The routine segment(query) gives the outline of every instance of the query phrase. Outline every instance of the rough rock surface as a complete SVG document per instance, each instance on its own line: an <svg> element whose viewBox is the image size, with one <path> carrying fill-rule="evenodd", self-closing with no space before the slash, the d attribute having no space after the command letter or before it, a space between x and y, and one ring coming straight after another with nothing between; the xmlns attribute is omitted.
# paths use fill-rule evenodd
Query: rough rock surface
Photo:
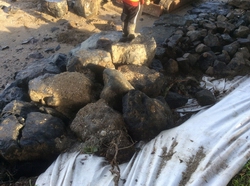
<svg viewBox="0 0 250 186"><path fill-rule="evenodd" d="M40 76L34 79L29 82L29 93L31 100L35 101L48 106L54 107L70 118L72 117L77 110L89 103L95 100L95 94L93 91L94 83L88 78L84 74L76 72L65 72L57 75L45 74L44 76Z"/></svg>
<svg viewBox="0 0 250 186"><path fill-rule="evenodd" d="M80 109L75 118L72 122L70 126L71 130L84 142L84 148L82 151L85 153L96 153L101 155L105 157L110 161L115 158L118 158L118 161L121 162L126 161L128 157L131 157L135 149L132 147L132 143L126 131L124 120L121 113L117 112L106 104L104 100L101 99L95 103L91 103ZM126 148L126 150L122 150L118 152L118 157L115 157L116 151L117 150L122 148Z"/></svg>
<svg viewBox="0 0 250 186"><path fill-rule="evenodd" d="M138 141L143 140L149 140L156 136L162 131L174 127L174 123L171 110L167 104L162 102L158 99L150 98L143 93L137 90L131 90L124 96L123 101L123 116L128 128L129 133L133 139Z"/></svg>

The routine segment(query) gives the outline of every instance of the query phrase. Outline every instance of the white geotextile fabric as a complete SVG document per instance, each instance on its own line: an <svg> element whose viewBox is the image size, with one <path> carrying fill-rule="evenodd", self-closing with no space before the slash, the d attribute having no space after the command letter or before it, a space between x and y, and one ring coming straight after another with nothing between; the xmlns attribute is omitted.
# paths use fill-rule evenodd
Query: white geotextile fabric
<svg viewBox="0 0 250 186"><path fill-rule="evenodd" d="M244 165L250 158L250 77L238 77L231 81L221 80L217 81L207 78L203 80L213 88L222 92L226 90L231 92L210 108L204 109L200 111L180 126L169 130L164 131L155 138L143 146L139 152L127 163L120 165L120 178L119 185L123 186L177 186L181 185L196 186L221 186L226 185L231 179ZM115 185L113 178L115 176L110 172L111 166L106 164L103 158L90 155L76 153L61 154L53 164L42 174L38 178L36 182L36 186L102 186Z"/></svg>

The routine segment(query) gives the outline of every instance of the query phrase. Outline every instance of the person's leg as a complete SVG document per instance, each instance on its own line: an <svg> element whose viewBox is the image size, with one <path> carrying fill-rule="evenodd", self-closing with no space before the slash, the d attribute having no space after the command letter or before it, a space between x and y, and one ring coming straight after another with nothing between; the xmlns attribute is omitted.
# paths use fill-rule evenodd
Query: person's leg
<svg viewBox="0 0 250 186"><path fill-rule="evenodd" d="M136 24L139 14L141 6L139 3L139 6L135 7L129 7L128 22L128 37L131 41L132 40L135 38L135 32Z"/></svg>
<svg viewBox="0 0 250 186"><path fill-rule="evenodd" d="M123 37L127 37L128 35L128 19L129 9L129 5L128 5L125 3L123 3L123 10L121 15L122 27L123 33Z"/></svg>

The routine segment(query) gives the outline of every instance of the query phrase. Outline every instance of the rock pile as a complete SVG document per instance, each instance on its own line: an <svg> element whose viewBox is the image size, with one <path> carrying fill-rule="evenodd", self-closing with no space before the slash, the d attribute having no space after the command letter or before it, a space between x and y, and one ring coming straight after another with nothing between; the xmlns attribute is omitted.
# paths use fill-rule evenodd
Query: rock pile
<svg viewBox="0 0 250 186"><path fill-rule="evenodd" d="M250 32L248 27L250 19L248 10L236 9L226 3L206 3L190 11L189 15L182 17L174 15L164 15L155 23L156 27L146 28L130 43L119 43L122 33L116 31L104 32L93 35L77 47L71 50L69 54L57 54L46 59L41 59L16 74L14 83L7 87L0 96L0 109L1 113L0 124L0 150L2 167L0 180L4 181L9 179L8 175L11 170L13 177L24 176L22 169L12 171L13 165L31 165L24 168L31 171L36 166L41 168L41 164L34 164L34 162L52 162L57 155L73 146L79 151L86 153L94 153L106 157L109 162L120 163L129 159L135 152L135 144L139 141L147 141L153 138L162 131L179 125L178 116L174 109L185 105L189 98L195 98L200 105L213 105L216 101L216 94L199 86L200 77L204 74L212 76L225 77L249 73L249 55Z"/></svg>
<svg viewBox="0 0 250 186"><path fill-rule="evenodd" d="M249 30L250 13L248 10L238 9L225 3L211 2L206 2L200 6L191 10L188 15L182 16L167 14L160 17L155 23L155 28L144 28L143 33L145 34L154 33L156 39L161 46L157 53L156 57L163 65L163 69L168 73L173 73L180 72L185 75L188 74L204 73L211 76L220 77L227 77L242 74L247 74L249 71L250 63L249 59L250 41L250 28ZM159 34L161 29L164 29L168 35L167 37ZM234 0L231 4L235 4ZM160 41L165 40L163 43Z"/></svg>

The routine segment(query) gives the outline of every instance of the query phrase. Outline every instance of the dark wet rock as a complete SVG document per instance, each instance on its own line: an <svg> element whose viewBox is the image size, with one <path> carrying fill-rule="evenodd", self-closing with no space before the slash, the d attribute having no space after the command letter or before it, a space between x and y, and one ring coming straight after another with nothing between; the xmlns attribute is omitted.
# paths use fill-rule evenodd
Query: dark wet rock
<svg viewBox="0 0 250 186"><path fill-rule="evenodd" d="M199 40L202 38L201 31L195 30L193 31L189 31L185 34L187 34L188 37L189 35L189 37L192 43L193 42Z"/></svg>
<svg viewBox="0 0 250 186"><path fill-rule="evenodd" d="M168 47L172 48L178 44L182 37L182 35L180 34L175 34L173 35L169 38L167 42L166 42Z"/></svg>
<svg viewBox="0 0 250 186"><path fill-rule="evenodd" d="M177 61L173 59L168 59L170 60L166 60L164 63L163 61L164 65L164 70L165 70L167 74L171 74L171 75L175 74L179 72L179 68L178 63Z"/></svg>
<svg viewBox="0 0 250 186"><path fill-rule="evenodd" d="M204 52L204 53L200 55L200 57L197 62L199 63L199 66L202 71L206 71L209 66L213 66L213 64L216 58L215 54L213 52L209 51L210 52Z"/></svg>
<svg viewBox="0 0 250 186"><path fill-rule="evenodd" d="M225 62L227 65L229 63L231 59L230 56L227 51L223 50L222 50L221 54L217 55L217 59L220 61Z"/></svg>
<svg viewBox="0 0 250 186"><path fill-rule="evenodd" d="M196 63L198 59L198 55L189 53L185 53L183 56L183 58L187 58L188 60L188 62L190 66L194 66Z"/></svg>
<svg viewBox="0 0 250 186"><path fill-rule="evenodd" d="M209 51L211 51L211 48L206 45L202 43L200 43L195 49L196 52L199 53L203 53Z"/></svg>
<svg viewBox="0 0 250 186"><path fill-rule="evenodd" d="M239 51L237 52L242 53L244 59L250 59L250 55L249 50L247 47L242 47L237 50Z"/></svg>
<svg viewBox="0 0 250 186"><path fill-rule="evenodd" d="M235 29L234 34L236 37L241 38L246 38L250 33L250 29L246 26L241 26L237 29Z"/></svg>
<svg viewBox="0 0 250 186"><path fill-rule="evenodd" d="M161 47L157 47L156 50L155 55L155 59L159 59L159 60L163 59L163 58L165 55L165 48Z"/></svg>
<svg viewBox="0 0 250 186"><path fill-rule="evenodd" d="M216 101L216 99L212 92L206 89L202 90L201 90L196 93L195 96L199 104L202 106L210 105L215 103Z"/></svg>
<svg viewBox="0 0 250 186"><path fill-rule="evenodd" d="M42 10L47 13L57 18L60 18L64 16L68 11L68 7L67 0L41 0Z"/></svg>
<svg viewBox="0 0 250 186"><path fill-rule="evenodd" d="M225 44L229 44L233 42L234 41L230 35L226 33L225 34L221 34L221 37Z"/></svg>
<svg viewBox="0 0 250 186"><path fill-rule="evenodd" d="M163 70L163 66L161 62L161 60L157 59L153 59L151 64L149 68L153 69L158 72L162 72Z"/></svg>
<svg viewBox="0 0 250 186"><path fill-rule="evenodd" d="M215 31L217 28L215 23L211 22L205 22L204 24L203 22L203 27L206 29L211 30L209 31L215 32Z"/></svg>
<svg viewBox="0 0 250 186"><path fill-rule="evenodd" d="M95 153L100 154L110 160L114 158L116 151L116 146L118 149L125 148L127 149L118 151L117 161L122 162L126 161L130 159L134 152L134 148L132 147L132 143L127 133L124 121L122 115L118 112L114 110L106 104L104 100L101 99L95 103L91 103L80 109L70 126L71 130L84 142L84 149L81 150L85 153Z"/></svg>
<svg viewBox="0 0 250 186"><path fill-rule="evenodd" d="M18 100L13 100L13 101L7 104L3 109L1 113L2 118L0 119L5 118L10 115L14 115L22 125L25 121L27 116L30 112L38 112L39 110L39 108L35 105L29 102L26 102Z"/></svg>
<svg viewBox="0 0 250 186"><path fill-rule="evenodd" d="M152 69L147 68L149 67L143 66L128 65L124 65L119 67L118 66L118 71L120 71L125 77L128 81L134 88L134 89L139 90L147 95L147 96L152 97L156 97L160 95L162 87L163 87L165 81L164 78L163 74L159 73Z"/></svg>
<svg viewBox="0 0 250 186"><path fill-rule="evenodd" d="M164 104L160 101L158 99L154 99L150 98L143 93L137 90L131 90L124 96L123 101L123 116L127 126L129 133L133 139L137 141L144 140L149 140L157 136L161 131L175 127L174 126L173 117L170 109L168 105Z"/></svg>
<svg viewBox="0 0 250 186"><path fill-rule="evenodd" d="M163 61L163 67L167 74L177 74L175 73L179 72L179 67L177 61L173 59L172 58L168 60L166 57L166 60Z"/></svg>
<svg viewBox="0 0 250 186"><path fill-rule="evenodd" d="M56 138L60 138L61 136L65 134L65 126L63 122L59 119L47 114L43 114L38 112L29 112L25 120L25 124L21 124L15 116L11 115L5 118L0 124L2 128L1 133L1 154L6 160L11 161L22 161L40 159L49 159L53 156L57 155L61 150L56 148Z"/></svg>
<svg viewBox="0 0 250 186"><path fill-rule="evenodd" d="M30 80L42 75L49 73L58 74L64 71L65 71L66 61L66 55L64 54L57 54L48 58L40 60L34 61L31 65L27 66L24 70L18 72L15 77L16 81L18 81L25 85L26 87Z"/></svg>
<svg viewBox="0 0 250 186"><path fill-rule="evenodd" d="M236 27L234 24L227 22L217 21L216 23L217 29L219 33L230 33L234 31Z"/></svg>
<svg viewBox="0 0 250 186"><path fill-rule="evenodd" d="M18 82L14 81L16 82L11 83L0 95L0 111L9 103L14 100L25 101L30 101L30 98L26 88L25 88L18 86Z"/></svg>
<svg viewBox="0 0 250 186"><path fill-rule="evenodd" d="M234 55L237 51L240 46L239 42L238 41L234 41L234 42L228 45L223 46L223 50L227 51L230 56L230 57L234 56Z"/></svg>
<svg viewBox="0 0 250 186"><path fill-rule="evenodd" d="M176 60L178 64L179 70L185 74L188 74L191 70L189 63L189 59L188 58L180 57L181 58L177 58Z"/></svg>
<svg viewBox="0 0 250 186"><path fill-rule="evenodd" d="M131 84L121 72L117 70L113 69L105 69L103 73L104 85L104 87L101 93L100 98L104 99L108 104L110 106L118 110L122 110L121 106L122 104L122 97L130 90L134 89L134 88Z"/></svg>
<svg viewBox="0 0 250 186"><path fill-rule="evenodd" d="M232 70L240 71L241 69L245 67L246 63L248 63L249 60L248 59L244 57L244 53L242 52L237 52L233 58L231 60L228 65L228 67Z"/></svg>
<svg viewBox="0 0 250 186"><path fill-rule="evenodd" d="M226 65L228 64L222 61L216 60L214 62L213 69L213 73L212 71L211 75L217 75L228 76L232 74L232 72L230 68L228 68L230 67Z"/></svg>
<svg viewBox="0 0 250 186"><path fill-rule="evenodd" d="M170 92L172 91L168 92L168 93L165 99L167 103L171 109L176 109L176 108L184 106L188 101L188 98L187 97L174 92Z"/></svg>
<svg viewBox="0 0 250 186"><path fill-rule="evenodd" d="M220 51L221 49L220 42L217 36L212 34L208 34L204 39L204 44L209 47L214 51Z"/></svg>
<svg viewBox="0 0 250 186"><path fill-rule="evenodd" d="M238 41L241 47L245 47L249 49L247 50L250 50L250 39L248 38L238 38L237 41L237 43Z"/></svg>
<svg viewBox="0 0 250 186"><path fill-rule="evenodd" d="M230 15L229 17L227 13L226 17L225 15L218 15L217 17L217 21L223 21L221 22L226 21L227 21L228 18L230 18Z"/></svg>

